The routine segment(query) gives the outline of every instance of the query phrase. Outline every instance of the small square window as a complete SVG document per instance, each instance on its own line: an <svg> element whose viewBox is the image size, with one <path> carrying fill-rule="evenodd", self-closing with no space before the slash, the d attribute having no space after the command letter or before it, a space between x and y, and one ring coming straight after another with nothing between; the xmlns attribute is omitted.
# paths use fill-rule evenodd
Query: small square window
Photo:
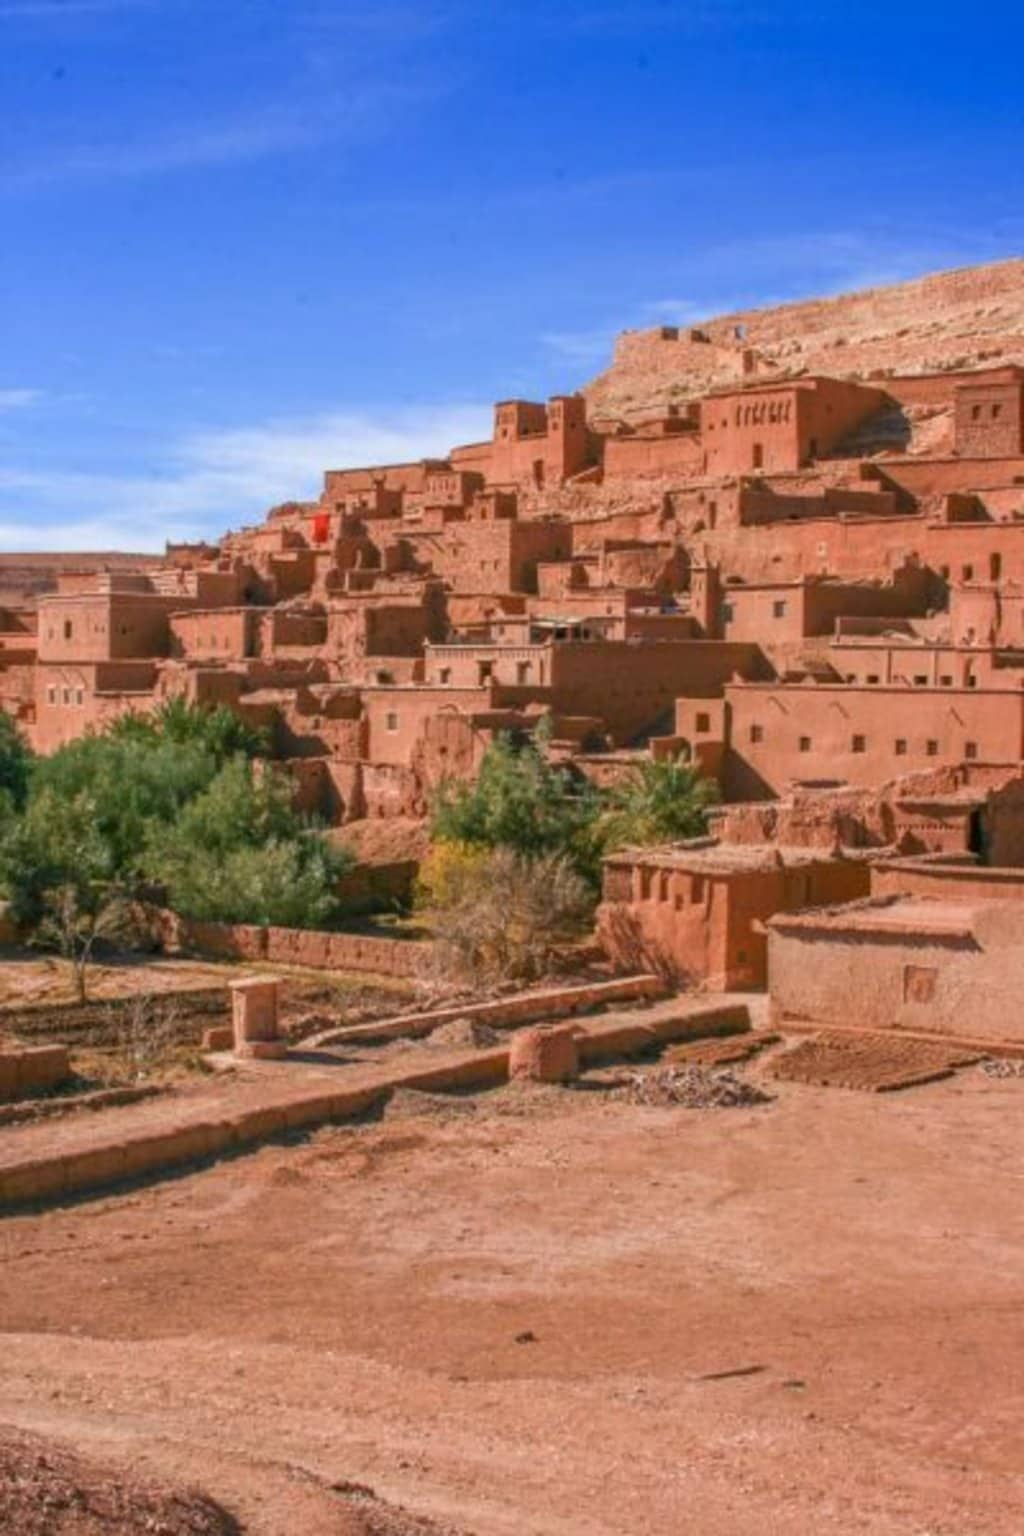
<svg viewBox="0 0 1024 1536"><path fill-rule="evenodd" d="M902 738L897 738L894 744L894 751L896 756L905 756L907 753L907 740Z"/></svg>
<svg viewBox="0 0 1024 1536"><path fill-rule="evenodd" d="M919 687L927 686L928 682L928 675L918 674L914 676L914 686Z"/></svg>
<svg viewBox="0 0 1024 1536"><path fill-rule="evenodd" d="M702 712L697 714L695 720L695 729L697 733L708 733L710 730L710 715Z"/></svg>
<svg viewBox="0 0 1024 1536"><path fill-rule="evenodd" d="M939 677L940 685L944 687L951 687L953 683L953 676L948 674L944 674Z"/></svg>
<svg viewBox="0 0 1024 1536"><path fill-rule="evenodd" d="M810 737L806 736L801 736L799 739L799 751L802 753L809 753L812 749L812 741Z"/></svg>
<svg viewBox="0 0 1024 1536"><path fill-rule="evenodd" d="M759 724L755 724L750 726L749 738L751 743L759 743L763 741L764 737L763 727Z"/></svg>
<svg viewBox="0 0 1024 1536"><path fill-rule="evenodd" d="M864 735L860 734L854 734L852 738L851 748L853 753L860 754L866 752L866 739Z"/></svg>
<svg viewBox="0 0 1024 1536"><path fill-rule="evenodd" d="M777 600L773 602L773 618L780 619L786 617L787 605L786 600Z"/></svg>
<svg viewBox="0 0 1024 1536"><path fill-rule="evenodd" d="M926 740L926 755L932 757L938 755L939 745L937 740L933 739Z"/></svg>
<svg viewBox="0 0 1024 1536"><path fill-rule="evenodd" d="M399 725L399 718L397 713L393 712L388 712L386 716L386 728L388 732L397 732Z"/></svg>
<svg viewBox="0 0 1024 1536"><path fill-rule="evenodd" d="M870 685L875 685L879 684L880 680L879 674L868 674L865 681Z"/></svg>
<svg viewBox="0 0 1024 1536"><path fill-rule="evenodd" d="M978 758L978 746L976 742L972 741L966 741L964 752L965 759L972 760Z"/></svg>

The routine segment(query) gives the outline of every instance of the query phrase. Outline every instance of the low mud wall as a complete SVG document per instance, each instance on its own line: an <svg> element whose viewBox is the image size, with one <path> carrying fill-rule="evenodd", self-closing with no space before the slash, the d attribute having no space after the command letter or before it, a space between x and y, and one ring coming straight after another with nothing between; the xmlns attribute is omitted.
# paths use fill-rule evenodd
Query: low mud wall
<svg viewBox="0 0 1024 1536"><path fill-rule="evenodd" d="M304 1047L313 1048L356 1041L369 1042L426 1036L443 1025L460 1019L504 1025L552 1019L589 1011L608 1005L660 997L667 991L664 982L657 976L647 973L608 981L521 993L479 1004L464 1003L431 1010L411 1012L387 1019L325 1031L303 1042Z"/></svg>
<svg viewBox="0 0 1024 1536"><path fill-rule="evenodd" d="M69 1076L70 1069L67 1048L61 1045L25 1046L13 1044L0 1049L0 1102L22 1099L58 1086Z"/></svg>
<svg viewBox="0 0 1024 1536"><path fill-rule="evenodd" d="M161 945L167 953L188 952L212 957L258 961L314 969L363 972L411 979L421 974L432 946L422 941L390 939L365 934L201 922L162 912L156 922Z"/></svg>

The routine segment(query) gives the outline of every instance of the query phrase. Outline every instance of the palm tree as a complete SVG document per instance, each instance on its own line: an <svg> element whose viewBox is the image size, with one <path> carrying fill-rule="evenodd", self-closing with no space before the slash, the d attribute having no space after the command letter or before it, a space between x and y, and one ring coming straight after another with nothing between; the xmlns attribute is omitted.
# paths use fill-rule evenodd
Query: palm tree
<svg viewBox="0 0 1024 1536"><path fill-rule="evenodd" d="M629 844L647 845L701 836L707 829L706 809L719 799L719 791L714 781L704 778L692 764L678 759L644 761L636 765L626 780L610 791L607 808L601 820L605 847L609 850Z"/></svg>

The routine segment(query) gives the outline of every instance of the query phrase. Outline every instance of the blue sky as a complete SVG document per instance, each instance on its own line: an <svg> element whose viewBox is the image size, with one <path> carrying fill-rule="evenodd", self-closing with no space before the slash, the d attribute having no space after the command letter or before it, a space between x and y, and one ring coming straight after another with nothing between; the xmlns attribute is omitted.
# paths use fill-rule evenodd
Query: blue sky
<svg viewBox="0 0 1024 1536"><path fill-rule="evenodd" d="M161 548L164 538L217 534L287 497L315 494L323 467L432 453L487 432L492 399L573 388L604 366L617 329L899 278L1024 252L1024 95L1020 88L1022 7L996 0L973 13L954 3L703 0L375 0L0 0L0 548Z"/></svg>

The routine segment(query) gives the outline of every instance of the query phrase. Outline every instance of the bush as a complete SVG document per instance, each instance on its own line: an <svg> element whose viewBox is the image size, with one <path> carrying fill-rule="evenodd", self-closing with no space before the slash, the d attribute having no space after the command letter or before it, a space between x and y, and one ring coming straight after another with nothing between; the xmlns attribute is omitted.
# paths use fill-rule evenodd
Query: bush
<svg viewBox="0 0 1024 1536"><path fill-rule="evenodd" d="M445 978L480 984L499 981L531 981L549 973L557 949L583 935L593 914L594 892L563 854L546 854L532 859L507 848L499 848L474 863L460 865L446 905L435 909L436 960Z"/></svg>
<svg viewBox="0 0 1024 1536"><path fill-rule="evenodd" d="M488 850L480 846L464 842L439 841L433 844L420 865L415 890L415 906L422 911L448 908L460 897L467 880L472 877L488 857Z"/></svg>
<svg viewBox="0 0 1024 1536"><path fill-rule="evenodd" d="M591 834L601 806L593 787L547 761L541 748L531 740L521 744L504 734L488 744L475 782L446 782L439 791L432 808L432 837L443 843L510 849L527 856L563 852L580 872L592 878L596 873Z"/></svg>
<svg viewBox="0 0 1024 1536"><path fill-rule="evenodd" d="M165 886L173 910L200 920L310 927L322 927L338 910L334 887L353 862L347 850L333 848L292 809L290 784L267 767L258 773L250 762L238 756L227 763L204 791L186 805L171 826L152 830L146 863L151 876Z"/></svg>

